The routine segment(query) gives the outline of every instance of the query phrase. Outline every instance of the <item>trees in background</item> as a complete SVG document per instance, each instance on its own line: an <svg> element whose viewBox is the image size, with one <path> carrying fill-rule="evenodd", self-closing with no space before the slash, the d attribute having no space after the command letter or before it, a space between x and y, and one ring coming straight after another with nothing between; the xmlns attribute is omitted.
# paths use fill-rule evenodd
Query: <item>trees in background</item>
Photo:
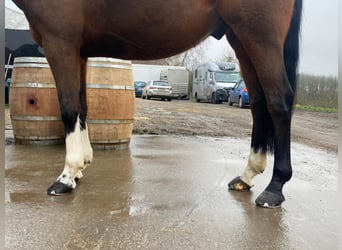
<svg viewBox="0 0 342 250"><path fill-rule="evenodd" d="M163 59L155 60L143 61L135 60L131 61L134 63L149 64L160 65L181 66L185 67L189 70L191 71L195 66L202 63L206 61L205 54L205 52L209 45L210 41L206 39L195 47L177 55Z"/></svg>
<svg viewBox="0 0 342 250"><path fill-rule="evenodd" d="M300 74L298 79L296 95L296 104L304 106L310 106L332 108L338 108L338 82L336 77L316 76L305 74Z"/></svg>

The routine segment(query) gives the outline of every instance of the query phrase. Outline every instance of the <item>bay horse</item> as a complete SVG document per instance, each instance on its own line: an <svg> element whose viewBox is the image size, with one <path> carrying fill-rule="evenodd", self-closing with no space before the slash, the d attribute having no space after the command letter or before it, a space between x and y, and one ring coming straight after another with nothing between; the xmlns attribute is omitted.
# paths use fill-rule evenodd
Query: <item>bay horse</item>
<svg viewBox="0 0 342 250"><path fill-rule="evenodd" d="M255 202L258 206L271 208L280 207L284 199L283 186L292 176L290 153L290 131L298 62L300 28L302 8L302 0L176 0L169 1L161 0L61 0L57 1L35 0L12 0L24 13L30 24L30 31L36 42L44 48L45 55L50 65L56 84L62 119L65 130L66 155L64 168L61 174L47 191L49 195L63 195L75 189L77 180L82 177L82 171L93 161L93 152L89 140L86 121L87 113L85 81L87 57L112 57L130 60L134 59L143 60L165 58L187 50L211 35L218 39L225 36L235 51L249 92L253 124L250 150L247 165L241 175L233 179L228 185L230 190L247 191L253 186L253 178L265 170L267 152L274 152L274 166L272 178L265 190L258 196Z"/></svg>

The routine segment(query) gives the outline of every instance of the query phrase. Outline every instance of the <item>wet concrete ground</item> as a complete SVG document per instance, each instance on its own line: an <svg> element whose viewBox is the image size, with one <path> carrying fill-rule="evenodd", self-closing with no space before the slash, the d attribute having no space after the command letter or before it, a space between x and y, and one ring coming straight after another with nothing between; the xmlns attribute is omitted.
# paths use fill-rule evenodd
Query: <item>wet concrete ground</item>
<svg viewBox="0 0 342 250"><path fill-rule="evenodd" d="M270 157L267 170L255 179L255 186L252 192L242 193L227 191L227 183L241 172L246 163L246 156L249 151L249 141L245 139L165 136L138 136L134 135L129 149L118 151L95 151L93 165L84 172L84 177L72 194L61 197L53 197L46 195L46 189L60 173L64 163L65 151L64 146L48 146L44 147L9 145L5 147L6 167L6 249L263 249L337 249L337 154L293 143L293 178L285 187L286 200L281 209L262 209L254 205L254 200L263 190L270 179L272 162Z"/></svg>

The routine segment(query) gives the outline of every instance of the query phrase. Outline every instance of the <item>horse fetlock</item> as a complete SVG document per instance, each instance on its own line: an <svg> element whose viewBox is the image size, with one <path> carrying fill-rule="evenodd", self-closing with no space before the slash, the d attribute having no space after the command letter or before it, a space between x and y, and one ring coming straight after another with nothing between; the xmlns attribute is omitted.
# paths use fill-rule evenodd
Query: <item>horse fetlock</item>
<svg viewBox="0 0 342 250"><path fill-rule="evenodd" d="M86 160L78 158L77 159L73 159L69 158L68 160L67 158L65 164L67 168L68 168L70 172L75 174L78 170L82 170L84 169L86 164Z"/></svg>
<svg viewBox="0 0 342 250"><path fill-rule="evenodd" d="M83 175L82 171L78 171L75 176L75 178L74 178L76 182L83 177Z"/></svg>
<svg viewBox="0 0 342 250"><path fill-rule="evenodd" d="M75 189L76 188L76 184L75 179L76 174L72 175L63 173L57 178L56 182L59 183L61 183L72 189Z"/></svg>
<svg viewBox="0 0 342 250"><path fill-rule="evenodd" d="M82 171L84 168L84 166L82 165L75 166L75 165L66 164L63 171L57 179L56 181L59 182L63 183L73 189L77 186L76 185L75 179L81 170Z"/></svg>
<svg viewBox="0 0 342 250"><path fill-rule="evenodd" d="M87 167L91 165L93 157L91 156L93 155L88 155L90 156L86 156L84 160L84 166Z"/></svg>

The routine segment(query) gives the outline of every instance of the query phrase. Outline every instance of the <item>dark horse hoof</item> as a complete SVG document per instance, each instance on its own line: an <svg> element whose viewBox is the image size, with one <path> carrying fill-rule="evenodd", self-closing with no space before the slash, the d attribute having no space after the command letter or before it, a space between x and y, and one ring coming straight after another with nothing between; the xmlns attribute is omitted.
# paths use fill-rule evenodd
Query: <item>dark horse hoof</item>
<svg viewBox="0 0 342 250"><path fill-rule="evenodd" d="M48 188L47 193L49 195L55 196L59 196L64 195L71 192L73 190L72 187L69 186L63 183L59 182L54 182L52 186Z"/></svg>
<svg viewBox="0 0 342 250"><path fill-rule="evenodd" d="M242 191L249 191L251 187L252 186L250 186L246 183L243 181L242 180L240 176L237 177L233 179L233 180L229 182L228 186L229 190Z"/></svg>
<svg viewBox="0 0 342 250"><path fill-rule="evenodd" d="M284 200L285 202L285 199L283 195L276 194L265 190L263 193L261 193L255 201L256 205L265 208L279 208L281 205Z"/></svg>

